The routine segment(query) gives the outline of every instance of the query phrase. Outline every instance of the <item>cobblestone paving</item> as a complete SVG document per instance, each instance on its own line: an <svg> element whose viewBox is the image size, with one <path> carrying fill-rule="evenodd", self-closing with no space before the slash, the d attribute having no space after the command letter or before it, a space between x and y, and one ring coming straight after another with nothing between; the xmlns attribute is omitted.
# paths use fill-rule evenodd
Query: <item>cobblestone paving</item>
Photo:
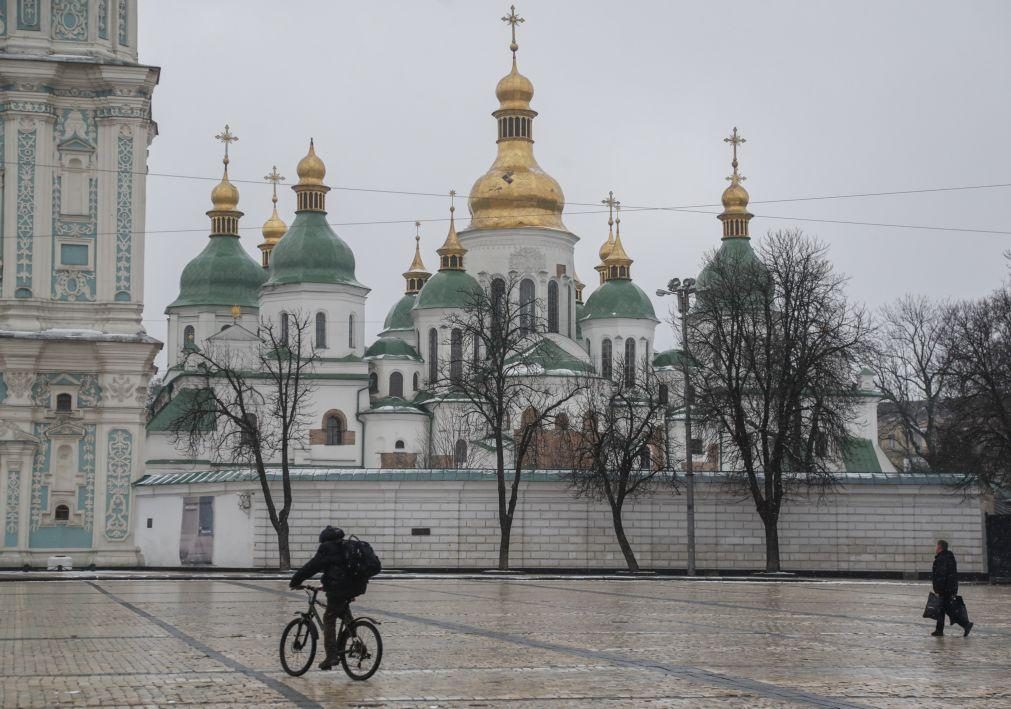
<svg viewBox="0 0 1011 709"><path fill-rule="evenodd" d="M340 671L290 678L280 668L276 649L283 626L306 602L277 580L124 580L18 581L0 582L0 707L98 706L515 707L1011 707L1011 588L967 584L962 591L977 626L965 640L957 627L943 638L928 637L933 624L920 618L928 587L922 583L828 582L756 582L538 578L440 579L387 576L375 580L354 611L379 618L386 651L378 674L365 683L354 683Z"/></svg>

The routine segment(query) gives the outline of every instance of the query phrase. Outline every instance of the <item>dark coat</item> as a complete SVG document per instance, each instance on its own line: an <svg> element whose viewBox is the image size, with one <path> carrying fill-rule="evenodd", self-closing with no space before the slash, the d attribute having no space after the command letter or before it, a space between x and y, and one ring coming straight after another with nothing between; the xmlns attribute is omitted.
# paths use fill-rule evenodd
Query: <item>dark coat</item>
<svg viewBox="0 0 1011 709"><path fill-rule="evenodd" d="M314 557L307 562L292 578L290 583L292 587L298 586L306 580L318 573L322 573L322 585L325 591L346 591L348 586L347 573L346 544L340 537L335 529L329 527L320 534L320 544Z"/></svg>
<svg viewBox="0 0 1011 709"><path fill-rule="evenodd" d="M958 589L957 566L954 554L949 550L943 550L935 556L932 571L932 583L934 592L941 596L951 597L957 594Z"/></svg>

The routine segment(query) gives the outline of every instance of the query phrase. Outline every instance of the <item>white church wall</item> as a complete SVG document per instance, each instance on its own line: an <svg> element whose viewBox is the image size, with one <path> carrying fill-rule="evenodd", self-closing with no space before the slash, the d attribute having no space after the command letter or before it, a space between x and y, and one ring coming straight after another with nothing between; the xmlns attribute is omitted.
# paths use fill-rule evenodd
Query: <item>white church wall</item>
<svg viewBox="0 0 1011 709"><path fill-rule="evenodd" d="M143 558L144 565L150 567L178 567L180 563L180 538L183 510L183 495L165 496L152 496L136 495L135 500L135 540Z"/></svg>
<svg viewBox="0 0 1011 709"><path fill-rule="evenodd" d="M229 568L248 568L253 566L254 529L251 508L244 508L244 499L251 505L251 497L243 496L238 493L215 494L214 503L214 530L212 558L214 566Z"/></svg>
<svg viewBox="0 0 1011 709"><path fill-rule="evenodd" d="M326 322L326 347L316 348L321 357L341 357L351 354L363 356L365 348L365 299L369 289L342 285L304 283L281 286L264 286L261 292L261 316L266 321L279 328L281 312L298 313L301 317L309 319L308 333L315 343L315 329L314 318L317 313L324 313Z"/></svg>
<svg viewBox="0 0 1011 709"><path fill-rule="evenodd" d="M364 416L366 422L365 466L371 468L381 468L381 453L414 454L420 459L424 454L429 420L426 415L412 414L383 413ZM397 441L404 443L402 448L397 448Z"/></svg>

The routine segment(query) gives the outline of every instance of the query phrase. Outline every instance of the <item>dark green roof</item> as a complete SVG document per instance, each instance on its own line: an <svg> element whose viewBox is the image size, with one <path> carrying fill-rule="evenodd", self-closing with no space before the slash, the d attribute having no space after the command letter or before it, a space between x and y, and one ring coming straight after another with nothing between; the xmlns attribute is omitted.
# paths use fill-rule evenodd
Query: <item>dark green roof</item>
<svg viewBox="0 0 1011 709"><path fill-rule="evenodd" d="M333 230L327 222L325 212L309 211L298 211L290 228L274 248L271 254L268 284L311 283L346 284L360 286L355 277L355 259L352 250Z"/></svg>
<svg viewBox="0 0 1011 709"><path fill-rule="evenodd" d="M843 460L846 472L853 473L880 473L882 470L871 440L863 438L853 438L843 447Z"/></svg>
<svg viewBox="0 0 1011 709"><path fill-rule="evenodd" d="M410 330L414 328L413 319L411 315L411 311L416 303L417 298L417 294L404 294L389 312L386 317L383 328L384 331L395 330Z"/></svg>
<svg viewBox="0 0 1011 709"><path fill-rule="evenodd" d="M211 237L203 250L184 267L180 280L180 290L177 298L167 308L187 306L232 306L257 307L260 287L266 279L266 272L243 248L238 237L216 235Z"/></svg>
<svg viewBox="0 0 1011 709"><path fill-rule="evenodd" d="M656 354L653 361L653 367L658 369L667 367L680 369L684 365L685 359L684 352L679 349L671 349Z"/></svg>
<svg viewBox="0 0 1011 709"><path fill-rule="evenodd" d="M461 307L465 306L468 300L481 292L481 287L473 277L464 271L460 270L441 270L430 278L419 293L414 308L419 309Z"/></svg>
<svg viewBox="0 0 1011 709"><path fill-rule="evenodd" d="M206 396L204 390L192 388L183 388L151 418L146 427L149 432L174 432L176 428L176 422L199 401L198 397ZM212 416L208 416L199 429L203 431L211 431L215 429L215 423Z"/></svg>
<svg viewBox="0 0 1011 709"><path fill-rule="evenodd" d="M388 337L390 338L381 338L371 345L365 352L365 358L402 359L408 359L418 361L422 360L416 349L399 338Z"/></svg>
<svg viewBox="0 0 1011 709"><path fill-rule="evenodd" d="M510 358L509 363L529 367L535 370L531 374L574 374L589 373L593 371L592 365L570 354L549 339L542 339L526 352Z"/></svg>
<svg viewBox="0 0 1011 709"><path fill-rule="evenodd" d="M621 318L657 320L654 308L648 296L636 285L629 279L614 279L608 281L594 291L586 301L584 307L583 321L607 318Z"/></svg>

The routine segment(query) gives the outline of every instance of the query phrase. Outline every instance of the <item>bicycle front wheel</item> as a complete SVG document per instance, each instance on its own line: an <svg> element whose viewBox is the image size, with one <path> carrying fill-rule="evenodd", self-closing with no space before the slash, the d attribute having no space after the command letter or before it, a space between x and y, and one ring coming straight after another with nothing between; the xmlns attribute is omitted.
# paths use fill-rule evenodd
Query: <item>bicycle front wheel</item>
<svg viewBox="0 0 1011 709"><path fill-rule="evenodd" d="M309 669L315 656L317 645L317 630L314 624L302 616L291 621L284 630L280 642L280 660L283 668L290 676L301 676Z"/></svg>
<svg viewBox="0 0 1011 709"><path fill-rule="evenodd" d="M341 663L348 676L354 680L359 681L367 680L378 670L382 657L383 648L381 637L378 630L374 624L365 620L355 620L345 631L341 639Z"/></svg>

